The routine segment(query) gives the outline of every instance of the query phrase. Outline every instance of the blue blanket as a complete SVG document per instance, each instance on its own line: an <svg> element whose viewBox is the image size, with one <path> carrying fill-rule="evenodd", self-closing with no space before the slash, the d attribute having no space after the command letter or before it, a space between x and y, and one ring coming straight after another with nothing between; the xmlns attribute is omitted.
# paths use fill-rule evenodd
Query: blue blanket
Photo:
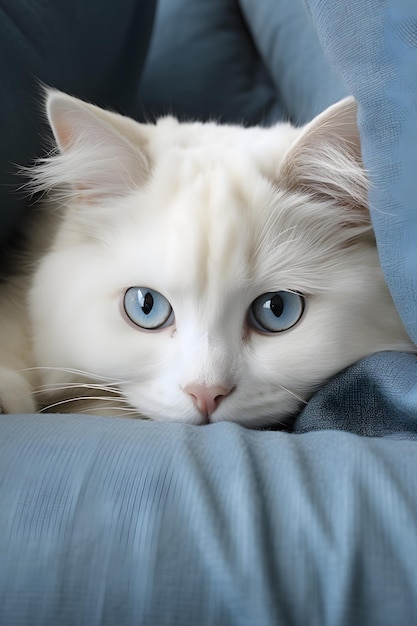
<svg viewBox="0 0 417 626"><path fill-rule="evenodd" d="M372 218L378 244L383 270L399 311L413 341L417 341L417 205L416 147L417 143L417 4L412 0L307 0L324 48L332 64L336 68L359 103L359 121L364 161L372 182L370 197Z"/></svg>

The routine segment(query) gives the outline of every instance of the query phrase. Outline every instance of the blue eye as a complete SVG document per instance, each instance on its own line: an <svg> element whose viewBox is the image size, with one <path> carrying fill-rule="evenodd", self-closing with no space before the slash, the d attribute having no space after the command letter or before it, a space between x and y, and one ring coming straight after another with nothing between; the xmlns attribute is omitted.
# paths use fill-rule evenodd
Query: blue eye
<svg viewBox="0 0 417 626"><path fill-rule="evenodd" d="M144 287L131 287L125 292L123 302L125 313L132 322L139 327L150 330L156 330L169 325L174 321L174 314L171 306L168 300L158 292Z"/></svg>
<svg viewBox="0 0 417 626"><path fill-rule="evenodd" d="M254 327L264 332L271 333L281 332L289 329L295 325L301 318L304 310L304 298L299 294L287 291L279 291L264 294L258 297L252 304L249 311L248 322Z"/></svg>

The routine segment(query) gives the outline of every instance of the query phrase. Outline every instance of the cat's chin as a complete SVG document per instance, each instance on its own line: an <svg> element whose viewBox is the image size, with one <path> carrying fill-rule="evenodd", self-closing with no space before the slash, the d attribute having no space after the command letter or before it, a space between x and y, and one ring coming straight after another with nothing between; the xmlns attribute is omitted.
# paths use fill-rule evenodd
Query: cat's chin
<svg viewBox="0 0 417 626"><path fill-rule="evenodd" d="M147 418L141 417L141 419L147 419L159 423L166 423L199 426L208 426L227 422L235 424L242 427L254 430L290 431L294 420L295 416L288 417L287 419L274 417L259 417L243 418L239 416L234 419L228 418L223 418L216 419L215 415L207 417L201 415L194 418L181 418L177 416L171 418L160 416Z"/></svg>
<svg viewBox="0 0 417 626"><path fill-rule="evenodd" d="M234 413L222 411L215 411L212 415L208 416L202 414L197 411L188 411L178 412L174 414L170 414L162 409L158 412L152 411L152 414L144 418L156 422L161 423L184 424L197 426L212 425L227 422L232 423L246 428L263 430L286 431L290 431L293 422L300 410L300 406L291 411L287 410L285 414L259 414L243 411ZM138 418L141 414L138 411Z"/></svg>
<svg viewBox="0 0 417 626"><path fill-rule="evenodd" d="M211 424L217 424L225 422L229 422L234 423L245 428L259 430L284 431L290 431L293 422L297 413L294 413L287 417L277 416L278 415L270 416L272 415L262 416L251 415L245 416L239 415L234 418L228 417L218 418L214 415L210 417L208 423Z"/></svg>

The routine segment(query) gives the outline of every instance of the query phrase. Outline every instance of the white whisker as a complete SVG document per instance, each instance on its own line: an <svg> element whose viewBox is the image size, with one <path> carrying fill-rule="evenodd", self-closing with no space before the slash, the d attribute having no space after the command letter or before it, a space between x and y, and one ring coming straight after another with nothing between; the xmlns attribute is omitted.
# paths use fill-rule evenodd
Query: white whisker
<svg viewBox="0 0 417 626"><path fill-rule="evenodd" d="M97 374L93 372L90 372L73 368L60 367L46 366L37 366L20 369L19 372L22 373L32 371L47 371L65 373L71 374L84 377L98 380L115 382L119 383L118 379ZM128 383L133 381L120 381L124 384Z"/></svg>
<svg viewBox="0 0 417 626"><path fill-rule="evenodd" d="M39 412L43 412L48 411L53 408L74 402L96 401L113 402L127 402L121 398L115 398L112 396L107 397L105 396L78 396L80 397L68 398L54 402L40 409Z"/></svg>
<svg viewBox="0 0 417 626"><path fill-rule="evenodd" d="M278 387L283 390L296 399L306 405L308 404L308 402L300 396L283 385L281 384L277 384Z"/></svg>
<svg viewBox="0 0 417 626"><path fill-rule="evenodd" d="M92 384L84 383L71 383L67 384L53 383L48 383L38 386L33 392L35 395L40 394L56 392L61 391L67 391L80 389L89 389L116 394L120 394L120 390L116 387L108 386L98 384L90 383Z"/></svg>
<svg viewBox="0 0 417 626"><path fill-rule="evenodd" d="M82 414L92 414L90 413L96 414L100 411L109 411L114 409L115 413L111 417L135 417L138 419L148 419L142 417L138 412L134 410L130 407L109 407L104 405L102 406L97 406L89 408L87 407L82 410Z"/></svg>

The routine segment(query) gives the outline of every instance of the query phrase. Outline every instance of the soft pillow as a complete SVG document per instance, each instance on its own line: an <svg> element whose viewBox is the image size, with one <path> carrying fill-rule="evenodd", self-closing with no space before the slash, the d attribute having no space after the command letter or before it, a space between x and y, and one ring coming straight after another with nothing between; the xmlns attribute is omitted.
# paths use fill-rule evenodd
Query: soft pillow
<svg viewBox="0 0 417 626"><path fill-rule="evenodd" d="M329 105L348 94L346 87L325 58L317 36L301 0L218 0L214 2L189 0L159 0L155 30L140 90L143 108L138 114L145 112L148 117L171 113L186 119L210 119L251 125L271 123L279 119L288 118L297 123L304 123Z"/></svg>
<svg viewBox="0 0 417 626"><path fill-rule="evenodd" d="M417 595L415 582L417 507L416 441L359 437L345 432L323 431L297 435L250 431L230 423L201 427L96 417L40 415L36 416L0 416L0 623L9 626L163 626L276 626L280 624L334 626L384 626L417 624Z"/></svg>

